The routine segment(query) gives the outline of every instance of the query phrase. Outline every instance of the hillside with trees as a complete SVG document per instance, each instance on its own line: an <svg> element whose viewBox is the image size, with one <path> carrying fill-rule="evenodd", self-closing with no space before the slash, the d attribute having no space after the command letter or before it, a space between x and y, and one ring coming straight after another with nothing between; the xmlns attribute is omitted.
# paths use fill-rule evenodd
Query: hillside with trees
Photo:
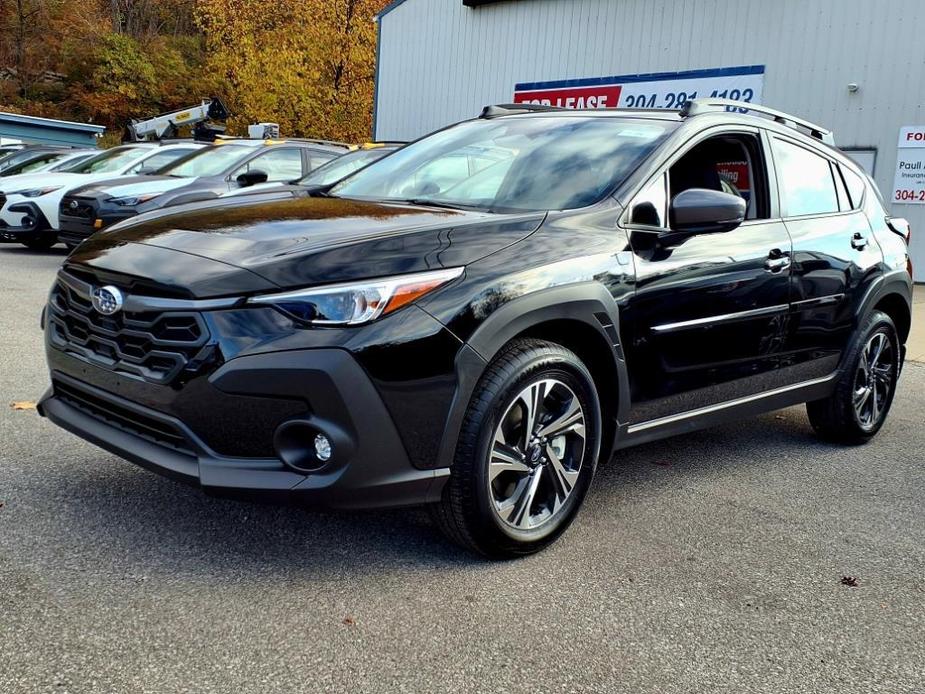
<svg viewBox="0 0 925 694"><path fill-rule="evenodd" d="M285 135L321 137L354 141L370 137L376 31L373 18L388 0L277 0L273 4L251 0L0 0L0 110L104 124L118 134L130 118L141 118L196 103L200 97L220 96L230 110L229 133L243 134L248 122L277 121Z"/></svg>

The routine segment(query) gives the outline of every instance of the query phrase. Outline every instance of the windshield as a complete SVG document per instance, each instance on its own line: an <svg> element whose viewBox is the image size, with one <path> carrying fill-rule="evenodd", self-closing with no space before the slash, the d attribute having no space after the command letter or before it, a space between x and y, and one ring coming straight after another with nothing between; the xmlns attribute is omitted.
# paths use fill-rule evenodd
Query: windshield
<svg viewBox="0 0 925 694"><path fill-rule="evenodd" d="M349 177L331 190L332 195L370 199L408 201L495 210L517 210L536 211L580 208L597 202L625 178L676 124L654 120L576 115L468 121L438 132L411 144Z"/></svg>
<svg viewBox="0 0 925 694"><path fill-rule="evenodd" d="M107 173L119 170L139 157L141 148L135 147L127 147L125 148L114 148L101 153L83 162L83 163L70 171L73 173Z"/></svg>
<svg viewBox="0 0 925 694"><path fill-rule="evenodd" d="M2 175L9 176L24 173L39 171L49 166L49 163L58 160L67 155L65 152L49 152L35 156L23 162L11 166L3 170Z"/></svg>
<svg viewBox="0 0 925 694"><path fill-rule="evenodd" d="M214 145L198 151L175 164L164 168L157 173L163 175L183 177L217 176L223 173L248 154L254 151L254 147L228 144Z"/></svg>
<svg viewBox="0 0 925 694"><path fill-rule="evenodd" d="M303 185L329 185L342 179L354 172L383 157L394 149L388 148L375 148L377 149L359 150L342 155L331 161L324 164L296 183Z"/></svg>
<svg viewBox="0 0 925 694"><path fill-rule="evenodd" d="M59 172L72 172L92 156L95 156L91 153L86 153L66 158L48 169L48 170Z"/></svg>

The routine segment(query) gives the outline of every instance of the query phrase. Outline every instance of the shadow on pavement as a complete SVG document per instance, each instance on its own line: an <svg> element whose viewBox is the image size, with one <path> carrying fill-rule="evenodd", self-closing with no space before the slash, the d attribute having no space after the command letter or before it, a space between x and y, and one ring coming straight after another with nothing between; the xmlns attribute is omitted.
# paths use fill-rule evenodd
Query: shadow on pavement
<svg viewBox="0 0 925 694"><path fill-rule="evenodd" d="M158 476L86 446L79 447L83 461L72 460L65 471L42 478L45 490L32 490L48 501L43 513L57 528L61 544L81 555L92 554L101 568L144 574L206 574L218 581L243 576L325 578L351 573L436 570L484 565L479 559L444 541L422 508L349 513L327 513L290 506L267 505L213 498L196 489ZM790 410L619 452L609 464L600 467L580 523L628 503L657 495L662 486L756 464L755 458L772 443L776 455L807 458L830 447L815 440L801 411Z"/></svg>

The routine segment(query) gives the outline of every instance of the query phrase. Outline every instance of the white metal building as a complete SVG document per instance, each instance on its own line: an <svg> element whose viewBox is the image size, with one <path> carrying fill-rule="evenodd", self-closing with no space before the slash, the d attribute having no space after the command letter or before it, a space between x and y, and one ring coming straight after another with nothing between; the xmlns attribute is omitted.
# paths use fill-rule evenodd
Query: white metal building
<svg viewBox="0 0 925 694"><path fill-rule="evenodd" d="M896 3L883 0L559 0L395 0L380 15L374 128L377 139L412 139L449 123L477 115L483 105L518 100L564 104L673 106L681 97L721 95L750 99L806 118L833 129L838 143L871 172L896 215L908 218L913 226L912 253L918 281L925 281L925 163L925 119L925 44L920 37L925 21L925 2Z"/></svg>

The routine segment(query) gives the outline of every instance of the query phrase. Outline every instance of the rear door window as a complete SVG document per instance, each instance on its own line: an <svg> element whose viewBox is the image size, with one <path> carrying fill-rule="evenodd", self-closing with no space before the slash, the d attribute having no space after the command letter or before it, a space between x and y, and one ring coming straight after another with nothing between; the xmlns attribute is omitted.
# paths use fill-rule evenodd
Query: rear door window
<svg viewBox="0 0 925 694"><path fill-rule="evenodd" d="M230 177L233 179L245 172L254 171L261 171L267 174L267 181L272 182L291 181L302 177L302 160L301 149L292 147L286 148L275 148L256 157L234 172Z"/></svg>
<svg viewBox="0 0 925 694"><path fill-rule="evenodd" d="M839 212L838 196L832 169L829 160L801 146L773 137L773 149L784 216L791 217L835 213Z"/></svg>

